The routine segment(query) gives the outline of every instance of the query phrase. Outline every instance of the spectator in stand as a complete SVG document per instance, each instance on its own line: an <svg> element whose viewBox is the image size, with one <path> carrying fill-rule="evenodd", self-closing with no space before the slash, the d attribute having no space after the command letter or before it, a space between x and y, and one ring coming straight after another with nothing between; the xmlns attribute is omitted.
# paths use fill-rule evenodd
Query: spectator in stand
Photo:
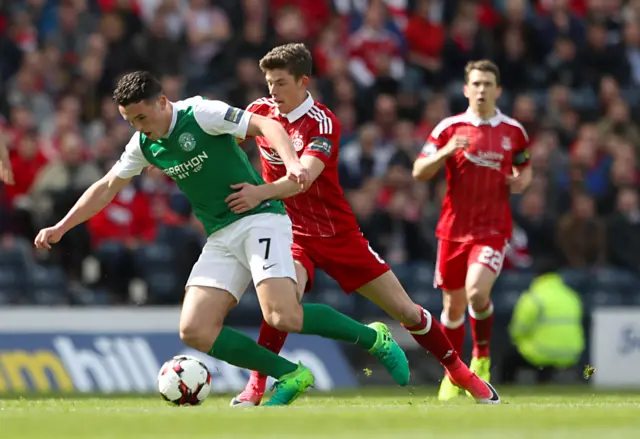
<svg viewBox="0 0 640 439"><path fill-rule="evenodd" d="M171 30L170 17L171 12L165 8L158 8L150 20L148 27L144 29L143 33L136 36L133 42L136 46L136 50L144 60L144 65L158 77L168 73L173 73L180 72L184 63L184 48L179 38L182 33L172 34ZM190 38L194 39L199 38L203 41L206 41L206 35L197 34L195 29L189 33ZM179 14L177 18L180 24L185 22L183 14ZM223 27L220 35L226 30ZM216 52L213 49L211 53ZM202 51L207 49L199 49Z"/></svg>
<svg viewBox="0 0 640 439"><path fill-rule="evenodd" d="M327 1L309 0L296 0L292 2L291 0L271 0L270 6L275 16L279 15L281 9L293 4L295 5L300 15L300 22L305 24L307 34L302 38L303 40L316 38L328 22L330 17L330 9Z"/></svg>
<svg viewBox="0 0 640 439"><path fill-rule="evenodd" d="M448 98L445 94L439 93L435 93L430 97L423 110L421 119L416 127L415 136L420 142L426 142L431 132L440 121L451 115Z"/></svg>
<svg viewBox="0 0 640 439"><path fill-rule="evenodd" d="M560 218L556 231L556 243L568 267L576 269L591 269L603 267L607 259L607 243L606 228L604 222L597 216L593 197L585 192L577 192L572 195L571 210Z"/></svg>
<svg viewBox="0 0 640 439"><path fill-rule="evenodd" d="M560 34L555 41L552 49L546 59L547 80L547 84L561 84L571 88L579 88L585 85L585 79L583 73L583 60L579 58L576 42L570 38Z"/></svg>
<svg viewBox="0 0 640 439"><path fill-rule="evenodd" d="M443 85L445 80L443 76L443 64L441 54L444 43L445 35L445 27L433 17L433 0L418 0L417 5L409 20L408 24L405 30L405 34L408 46L408 51L407 58L410 65L417 69L421 75L421 82L430 87L439 87ZM429 35L429 38L425 38L424 35Z"/></svg>
<svg viewBox="0 0 640 439"><path fill-rule="evenodd" d="M584 189L594 196L599 197L603 196L606 192L608 188L608 177L612 163L612 159L604 149L598 134L596 126L592 124L583 124L580 128L577 139L571 147L570 155L572 168L567 172L561 174L559 184L569 198L573 189L572 184L578 181L576 179L584 181ZM570 205L565 198L562 202L566 206Z"/></svg>
<svg viewBox="0 0 640 439"><path fill-rule="evenodd" d="M378 245L376 249L386 261L393 264L406 263L410 261L429 260L433 251L428 242L422 235L420 224L422 207L424 203L422 193L418 188L423 186L413 186L410 169L400 164L392 164L389 168L378 202L376 218L377 226L377 239Z"/></svg>
<svg viewBox="0 0 640 439"><path fill-rule="evenodd" d="M504 14L502 21L496 27L494 34L495 43L497 47L505 47L502 45L508 41L507 34L515 38L516 33L519 39L522 43L525 52L529 60L540 62L543 58L541 52L538 46L536 31L532 24L531 18L532 14L531 4L526 0L497 0L498 8L502 10Z"/></svg>
<svg viewBox="0 0 640 439"><path fill-rule="evenodd" d="M605 76L611 76L622 86L629 84L630 78L630 72L629 65L625 56L624 47L619 43L608 43L607 27L605 23L601 22L591 22L587 28L587 43L584 52L581 56L585 61L585 70L583 73L586 77L590 87L597 88L601 80Z"/></svg>
<svg viewBox="0 0 640 439"><path fill-rule="evenodd" d="M47 159L41 151L37 134L36 132L32 131L23 134L18 141L15 151L10 160L11 168L17 170L15 177L15 184L7 186L5 189L8 204L13 210L11 225L12 230L15 234L30 240L34 233L37 233L37 226L34 222L32 215L33 204L30 195L32 186L39 172L47 164Z"/></svg>
<svg viewBox="0 0 640 439"><path fill-rule="evenodd" d="M515 256L513 265L525 268L530 266L532 260L552 259L556 251L555 242L555 224L554 219L550 216L545 194L544 189L534 186L523 195L517 208L513 210L514 225L516 226L514 233L518 230L524 232L524 237L519 237L513 256ZM530 259L519 258L524 255L528 255Z"/></svg>
<svg viewBox="0 0 640 439"><path fill-rule="evenodd" d="M513 102L513 117L521 123L530 137L534 139L538 131L538 121L537 117L538 111L536 102L530 95L515 95Z"/></svg>
<svg viewBox="0 0 640 439"><path fill-rule="evenodd" d="M386 12L384 5L378 2L372 2L367 10L362 27L352 34L349 40L349 70L356 81L363 87L370 87L375 85L377 80L383 77L392 79L399 82L404 74L404 61L402 57L401 44L396 35L384 28Z"/></svg>
<svg viewBox="0 0 640 439"><path fill-rule="evenodd" d="M609 219L607 224L609 240L608 254L613 265L628 270L636 275L640 274L640 254L637 250L640 246L640 204L637 186L627 186L620 189L617 195L617 206L616 211Z"/></svg>
<svg viewBox="0 0 640 439"><path fill-rule="evenodd" d="M189 5L185 12L185 18L186 35L189 43L188 66L187 75L197 83L209 84L222 79L230 73L221 62L224 56L225 44L231 37L231 27L225 11L206 0L189 0Z"/></svg>
<svg viewBox="0 0 640 439"><path fill-rule="evenodd" d="M489 36L485 31L481 29L476 16L468 13L459 13L456 16L451 26L442 51L442 58L444 62L444 72L445 76L449 81L454 80L463 82L465 65L470 61L485 58L489 56L489 47L490 43Z"/></svg>
<svg viewBox="0 0 640 439"><path fill-rule="evenodd" d="M126 302L128 298L129 284L136 274L134 267L135 250L141 246L154 241L156 233L156 222L153 217L149 197L134 186L130 185L118 193L112 203L88 221L87 226L91 239L91 246L96 253L101 265L101 285L107 288L115 302Z"/></svg>
<svg viewBox="0 0 640 439"><path fill-rule="evenodd" d="M276 45L303 41L302 42L308 41L310 34L310 30L305 24L303 15L299 8L294 4L288 4L280 8L275 16L275 21L274 25L275 31L275 40L274 42Z"/></svg>
<svg viewBox="0 0 640 439"><path fill-rule="evenodd" d="M640 26L634 21L627 21L624 26L624 35L623 39L624 53L625 58L630 70L630 82L635 85L640 85Z"/></svg>
<svg viewBox="0 0 640 439"><path fill-rule="evenodd" d="M533 81L530 65L530 53L526 51L525 42L521 33L514 29L510 29L503 34L501 45L502 49L498 55L498 65L500 69L502 85L510 91L519 91L529 88Z"/></svg>
<svg viewBox="0 0 640 439"><path fill-rule="evenodd" d="M229 93L230 99L229 101L231 105L235 105L241 108L246 108L250 103L266 94L263 75L260 71L257 63L252 58L239 58L236 67L236 77L237 79L236 86L230 89Z"/></svg>
<svg viewBox="0 0 640 439"><path fill-rule="evenodd" d="M269 4L260 0L242 0L242 27L240 35L236 35L238 47L237 53L239 57L246 57L251 58L257 61L271 48L270 40L271 36L270 34L271 30L269 12Z"/></svg>
<svg viewBox="0 0 640 439"><path fill-rule="evenodd" d="M313 56L315 71L319 77L330 76L334 77L338 74L348 72L337 72L343 67L340 65L348 65L347 56L348 54L346 49L341 41L341 37L338 26L335 23L326 27L321 31L317 42L313 49Z"/></svg>
<svg viewBox="0 0 640 439"><path fill-rule="evenodd" d="M606 112L606 117L603 117L598 124L598 133L603 139L613 134L618 134L631 142L635 145L640 145L640 130L631 117L628 105L624 100L619 99L610 103Z"/></svg>
<svg viewBox="0 0 640 439"><path fill-rule="evenodd" d="M622 4L623 0L581 0L587 5L585 17L588 22L594 22L601 23L605 28L607 44L615 45L620 43L623 24L623 15Z"/></svg>
<svg viewBox="0 0 640 439"><path fill-rule="evenodd" d="M575 12L575 0L542 0L538 2L538 11L542 13L540 18L537 22L536 37L542 54L546 54L550 52L560 36L564 36L566 40L572 41L578 46L582 46L585 39L585 33L584 24Z"/></svg>
<svg viewBox="0 0 640 439"><path fill-rule="evenodd" d="M367 180L372 179L378 179L382 177L386 171L390 157L390 150L382 145L380 129L374 124L370 123L361 127L358 139L350 144L345 145L341 153L339 167L341 174L340 181L345 189L359 188L366 184Z"/></svg>

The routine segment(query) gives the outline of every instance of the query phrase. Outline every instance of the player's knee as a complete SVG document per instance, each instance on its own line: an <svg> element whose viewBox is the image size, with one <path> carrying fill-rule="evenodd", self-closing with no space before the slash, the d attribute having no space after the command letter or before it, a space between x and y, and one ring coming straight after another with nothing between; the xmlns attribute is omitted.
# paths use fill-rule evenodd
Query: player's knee
<svg viewBox="0 0 640 439"><path fill-rule="evenodd" d="M478 286L472 285L467 290L467 294L469 305L472 309L477 310L481 310L485 309L490 299L490 289Z"/></svg>
<svg viewBox="0 0 640 439"><path fill-rule="evenodd" d="M192 322L186 322L180 324L180 337L185 345L202 352L208 352L214 343L216 338L220 331L221 327L213 331L205 326Z"/></svg>
<svg viewBox="0 0 640 439"><path fill-rule="evenodd" d="M266 311L264 314L265 321L272 327L280 331L298 333L302 331L303 317L302 307L298 303L298 306L285 309L277 309Z"/></svg>
<svg viewBox="0 0 640 439"><path fill-rule="evenodd" d="M444 293L443 298L443 313L449 321L459 321L465 314L467 306L467 301L464 290L460 291L456 291L451 293Z"/></svg>
<svg viewBox="0 0 640 439"><path fill-rule="evenodd" d="M443 313L449 321L458 321L464 317L466 310L466 304L461 306L448 306L450 307L444 306L443 309Z"/></svg>

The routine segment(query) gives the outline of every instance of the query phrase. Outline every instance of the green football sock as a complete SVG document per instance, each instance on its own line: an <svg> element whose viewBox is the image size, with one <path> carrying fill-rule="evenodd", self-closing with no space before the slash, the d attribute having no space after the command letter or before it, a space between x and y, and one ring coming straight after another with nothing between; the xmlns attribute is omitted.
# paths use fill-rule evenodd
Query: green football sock
<svg viewBox="0 0 640 439"><path fill-rule="evenodd" d="M254 370L277 379L284 375L292 372L297 369L297 365L259 345L249 337L224 325L221 331L208 354L213 357L235 366L250 370Z"/></svg>
<svg viewBox="0 0 640 439"><path fill-rule="evenodd" d="M356 344L368 350L373 347L377 339L377 332L373 329L360 323L328 306L320 304L303 304L303 323L302 334L309 334L318 335L322 337L346 342Z"/></svg>

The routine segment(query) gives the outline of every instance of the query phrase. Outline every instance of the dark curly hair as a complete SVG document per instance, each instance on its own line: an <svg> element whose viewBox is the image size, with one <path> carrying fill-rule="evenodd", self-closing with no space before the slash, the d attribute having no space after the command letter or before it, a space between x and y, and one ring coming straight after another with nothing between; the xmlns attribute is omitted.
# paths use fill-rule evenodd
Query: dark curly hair
<svg viewBox="0 0 640 439"><path fill-rule="evenodd" d="M125 75L119 80L113 94L113 99L121 106L126 106L143 101L148 101L157 99L162 93L162 88L160 82L149 71L136 71Z"/></svg>
<svg viewBox="0 0 640 439"><path fill-rule="evenodd" d="M297 79L303 76L311 76L312 73L313 63L311 54L305 45L301 43L291 43L275 47L260 60L259 66L263 72L270 70L285 70Z"/></svg>

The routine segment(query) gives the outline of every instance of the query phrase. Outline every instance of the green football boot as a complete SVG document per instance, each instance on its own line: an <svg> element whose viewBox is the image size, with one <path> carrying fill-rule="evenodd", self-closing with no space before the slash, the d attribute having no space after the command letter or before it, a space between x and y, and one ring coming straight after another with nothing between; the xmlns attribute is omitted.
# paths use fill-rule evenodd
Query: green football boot
<svg viewBox="0 0 640 439"><path fill-rule="evenodd" d="M377 339L374 346L368 351L379 360L397 383L401 386L405 386L409 383L410 371L407 358L404 352L392 337L391 332L387 326L380 322L375 322L368 325L377 332Z"/></svg>
<svg viewBox="0 0 640 439"><path fill-rule="evenodd" d="M274 393L270 400L263 404L263 406L280 406L289 405L303 393L315 384L315 378L311 371L300 363L296 370L281 377L273 386Z"/></svg>

